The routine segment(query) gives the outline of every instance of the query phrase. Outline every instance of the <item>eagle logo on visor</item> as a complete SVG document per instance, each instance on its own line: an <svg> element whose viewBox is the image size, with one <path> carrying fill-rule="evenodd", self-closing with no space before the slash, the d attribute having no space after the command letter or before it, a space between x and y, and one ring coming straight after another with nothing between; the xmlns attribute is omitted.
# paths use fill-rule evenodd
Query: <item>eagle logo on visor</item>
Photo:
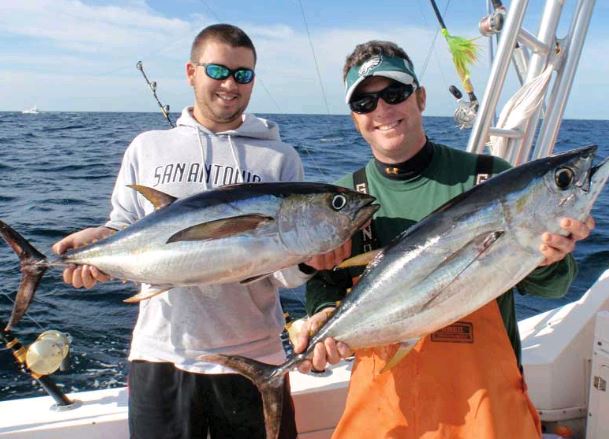
<svg viewBox="0 0 609 439"><path fill-rule="evenodd" d="M358 74L361 78L361 76L365 76L369 74L369 72L382 63L383 59L381 55L379 55L371 58L362 64L360 68L359 69Z"/></svg>

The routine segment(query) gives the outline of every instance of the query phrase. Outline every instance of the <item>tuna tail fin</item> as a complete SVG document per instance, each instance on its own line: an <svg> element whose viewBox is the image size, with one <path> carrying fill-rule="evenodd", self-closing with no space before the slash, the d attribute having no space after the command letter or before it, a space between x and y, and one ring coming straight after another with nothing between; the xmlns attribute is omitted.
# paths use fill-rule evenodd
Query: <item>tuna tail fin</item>
<svg viewBox="0 0 609 439"><path fill-rule="evenodd" d="M279 366L274 366L244 357L217 354L219 355L206 355L199 357L199 360L218 364L229 367L241 375L247 378L255 384L261 394L263 402L266 433L266 439L277 439L281 423L284 391L284 379L283 377L288 370Z"/></svg>
<svg viewBox="0 0 609 439"><path fill-rule="evenodd" d="M46 257L36 249L24 238L4 222L0 221L0 235L19 257L21 265L21 280L11 315L5 330L9 330L18 323L27 310L34 296L37 287L48 266L46 262Z"/></svg>

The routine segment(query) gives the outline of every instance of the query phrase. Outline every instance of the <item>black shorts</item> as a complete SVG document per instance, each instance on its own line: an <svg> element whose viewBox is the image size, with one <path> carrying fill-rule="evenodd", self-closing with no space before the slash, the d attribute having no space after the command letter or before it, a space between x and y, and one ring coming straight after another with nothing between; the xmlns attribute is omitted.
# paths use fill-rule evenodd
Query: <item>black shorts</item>
<svg viewBox="0 0 609 439"><path fill-rule="evenodd" d="M205 439L209 437L213 439L265 439L265 431L261 397L256 387L246 378L236 374L199 374L186 372L175 368L172 363L154 363L134 360L130 363L129 382L129 420L130 438L135 439ZM286 382L280 434L279 439L293 439L297 437L293 406L287 376Z"/></svg>

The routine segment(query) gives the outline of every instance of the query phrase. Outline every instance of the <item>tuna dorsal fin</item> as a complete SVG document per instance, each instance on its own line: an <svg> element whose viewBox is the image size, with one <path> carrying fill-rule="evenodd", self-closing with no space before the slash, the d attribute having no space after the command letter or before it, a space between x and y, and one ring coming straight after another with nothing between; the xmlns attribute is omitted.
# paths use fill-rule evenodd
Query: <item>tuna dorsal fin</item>
<svg viewBox="0 0 609 439"><path fill-rule="evenodd" d="M219 239L256 229L259 225L274 221L272 217L256 214L246 215L227 218L222 219L199 224L179 231L168 239L167 243L182 241L193 241L213 239Z"/></svg>
<svg viewBox="0 0 609 439"><path fill-rule="evenodd" d="M171 289L171 286L163 286L159 287L154 287L147 289L143 289L138 293L128 298L123 300L124 302L129 303L139 303L140 301L149 299L157 295L165 292Z"/></svg>
<svg viewBox="0 0 609 439"><path fill-rule="evenodd" d="M414 347L418 342L420 338L413 338L401 343L397 351L381 370L380 372L381 374L389 370L399 363Z"/></svg>
<svg viewBox="0 0 609 439"><path fill-rule="evenodd" d="M379 254L383 249L377 249L364 253L363 253L347 259L340 263L336 268L345 268L361 266L365 266Z"/></svg>
<svg viewBox="0 0 609 439"><path fill-rule="evenodd" d="M165 193L150 187L142 185L133 184L127 186L135 190L145 197L149 201L152 203L156 210L160 209L164 207L173 203L177 198Z"/></svg>

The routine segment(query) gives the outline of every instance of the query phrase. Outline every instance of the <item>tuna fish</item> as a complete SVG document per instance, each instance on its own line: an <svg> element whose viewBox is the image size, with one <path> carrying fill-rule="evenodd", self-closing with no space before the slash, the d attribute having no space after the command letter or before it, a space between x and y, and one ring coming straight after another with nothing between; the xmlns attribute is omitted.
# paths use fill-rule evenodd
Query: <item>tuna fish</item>
<svg viewBox="0 0 609 439"><path fill-rule="evenodd" d="M40 279L49 267L86 264L94 266L116 279L127 280L152 285L131 299L137 301L148 298L177 286L235 282L250 282L276 271L305 261L314 255L327 252L339 246L371 218L379 205L373 205L374 197L331 185L320 183L296 183L290 182L231 185L180 199L147 187L133 186L156 206L157 210L139 221L105 239L67 252L59 257L49 260L9 226L0 221L0 234L20 258L22 277L12 314L6 329L15 325L29 307Z"/></svg>
<svg viewBox="0 0 609 439"><path fill-rule="evenodd" d="M316 343L330 336L356 349L401 343L403 355L421 338L466 316L510 289L537 267L544 260L539 248L543 232L560 233L559 218L566 217L585 220L609 175L608 160L595 167L591 166L597 147L591 146L531 162L503 172L457 197L396 238L370 262L359 282L327 321L312 337L306 351L289 359L281 366L266 365L243 357L216 355L202 356L201 360L226 365L252 380L262 393L268 439L276 438L280 418L282 375L310 356Z"/></svg>

